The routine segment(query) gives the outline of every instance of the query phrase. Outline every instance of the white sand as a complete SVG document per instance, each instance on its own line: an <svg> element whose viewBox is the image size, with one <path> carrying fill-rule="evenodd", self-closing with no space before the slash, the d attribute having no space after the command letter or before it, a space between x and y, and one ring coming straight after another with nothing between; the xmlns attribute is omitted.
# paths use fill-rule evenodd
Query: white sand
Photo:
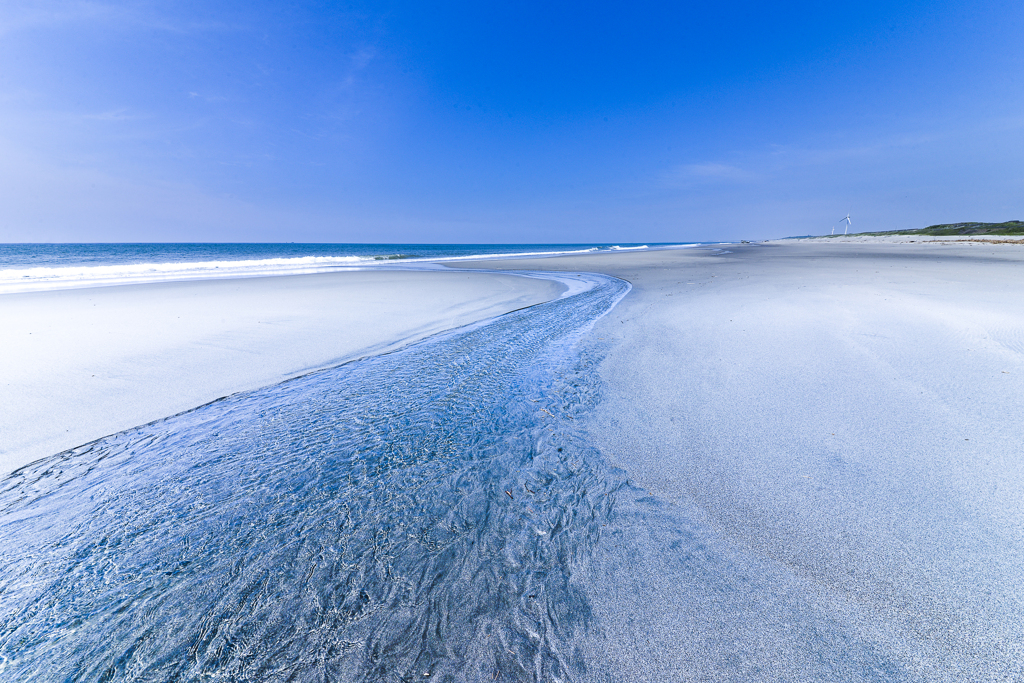
<svg viewBox="0 0 1024 683"><path fill-rule="evenodd" d="M775 244L789 242L825 242L871 244L897 244L936 243L966 245L1006 244L1015 244L1024 245L1024 236L1018 235L954 235L946 236L924 235L859 235L853 234L781 240L772 240L767 243Z"/></svg>
<svg viewBox="0 0 1024 683"><path fill-rule="evenodd" d="M606 346L604 401L588 425L607 457L691 524L666 555L665 533L639 530L616 541L634 549L634 564L619 564L594 609L605 635L601 651L614 659L613 680L838 680L821 673L859 648L898 665L910 678L937 681L1024 680L1024 317L1024 248L1015 244L897 244L803 240L705 250L669 251L539 260L510 266L606 272L629 280L635 288L591 333ZM821 645L828 631L804 627L811 613L854 633L854 640ZM814 659L818 647L835 654L835 661ZM877 680L868 665L854 679ZM609 547L607 557L623 558L625 551ZM665 559L675 553L684 570Z"/></svg>
<svg viewBox="0 0 1024 683"><path fill-rule="evenodd" d="M419 272L394 270L240 279L176 282L0 295L0 473L6 473L32 461L112 433L181 412L229 394L266 385L319 368L407 344L412 340L557 297L565 286L550 281L516 276L461 272Z"/></svg>
<svg viewBox="0 0 1024 683"><path fill-rule="evenodd" d="M480 267L605 272L631 281L634 290L590 333L590 341L604 350L602 404L586 422L594 440L634 483L655 495L649 508L686 523L673 529L639 516L625 533L601 535L588 585L596 643L610 680L1023 680L1024 676L1024 355L1024 251L1019 244L899 244L805 240L693 250L609 254L484 263ZM0 434L21 462L242 390L555 295L561 286L468 274L367 273L110 288L0 297L4 357Z"/></svg>

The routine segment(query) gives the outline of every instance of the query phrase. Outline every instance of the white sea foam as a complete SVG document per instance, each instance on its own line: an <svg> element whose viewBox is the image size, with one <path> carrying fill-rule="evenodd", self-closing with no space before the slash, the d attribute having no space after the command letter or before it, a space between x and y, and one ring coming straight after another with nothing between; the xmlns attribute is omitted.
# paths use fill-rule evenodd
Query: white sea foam
<svg viewBox="0 0 1024 683"><path fill-rule="evenodd" d="M352 256L332 257L303 257L226 261L204 261L47 267L38 267L0 270L0 293L7 293L117 284L130 284L162 281L232 277L250 277L324 272L346 266L353 266L374 262L372 258Z"/></svg>
<svg viewBox="0 0 1024 683"><path fill-rule="evenodd" d="M496 260L516 258L525 258L539 256L560 256L591 253L602 251L601 247L591 247L586 249L559 251L519 252L511 253L499 253L461 256L440 257L416 259L410 259L406 261L427 261L432 262L463 261Z"/></svg>
<svg viewBox="0 0 1024 683"><path fill-rule="evenodd" d="M508 258L574 253L586 253L597 249L587 249L570 252L526 252L510 254L492 254L459 256L392 259L370 256L314 256L245 260L224 260L98 265L53 266L9 269L0 269L0 293L9 293L84 287L200 279L276 276L328 272L344 268L409 266L417 263Z"/></svg>
<svg viewBox="0 0 1024 683"><path fill-rule="evenodd" d="M220 260L101 265L48 266L24 268L0 269L0 293L9 293L113 285L200 279L254 277L305 274L327 272L345 268L365 268L424 267L416 264L463 261L477 261L574 255L612 251L630 251L651 249L647 245L633 246L615 246L556 251L537 251L409 258L398 258L386 256L312 256L241 260ZM698 244L655 246L655 249L694 247Z"/></svg>

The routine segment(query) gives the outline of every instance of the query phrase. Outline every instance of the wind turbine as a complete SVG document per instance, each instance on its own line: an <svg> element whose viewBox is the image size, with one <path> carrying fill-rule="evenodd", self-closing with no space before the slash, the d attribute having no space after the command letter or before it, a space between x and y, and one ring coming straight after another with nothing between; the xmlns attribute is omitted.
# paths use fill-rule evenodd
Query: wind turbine
<svg viewBox="0 0 1024 683"><path fill-rule="evenodd" d="M846 223L846 226L844 230L844 235L848 234L848 230L851 224L850 216L848 213L847 216L842 219L838 222L832 228L832 235L836 234L835 233L835 229L839 224Z"/></svg>

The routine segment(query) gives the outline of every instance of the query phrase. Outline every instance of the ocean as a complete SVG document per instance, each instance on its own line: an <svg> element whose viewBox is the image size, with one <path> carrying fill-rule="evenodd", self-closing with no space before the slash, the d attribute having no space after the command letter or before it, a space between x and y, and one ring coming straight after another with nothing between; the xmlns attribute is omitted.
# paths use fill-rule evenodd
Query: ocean
<svg viewBox="0 0 1024 683"><path fill-rule="evenodd" d="M688 247L694 244L396 244L214 243L0 244L0 293L75 287L176 280L301 274L373 266L423 267L425 262L504 257L519 257Z"/></svg>

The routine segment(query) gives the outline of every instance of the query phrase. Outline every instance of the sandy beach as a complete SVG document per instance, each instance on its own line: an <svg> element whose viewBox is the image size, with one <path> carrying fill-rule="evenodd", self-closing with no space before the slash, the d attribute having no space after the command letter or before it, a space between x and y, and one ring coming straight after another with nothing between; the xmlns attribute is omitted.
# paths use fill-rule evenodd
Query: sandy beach
<svg viewBox="0 0 1024 683"><path fill-rule="evenodd" d="M141 284L0 295L0 348L0 472L7 473L30 462L119 431L184 411L226 395L271 384L320 368L395 348L435 333L557 297L565 288L552 281L512 276L460 272L354 271L328 274Z"/></svg>
<svg viewBox="0 0 1024 683"><path fill-rule="evenodd" d="M599 7L535 3L159 2L118 0L0 2L0 331L0 683L1024 683L1024 88L1024 2L947 3L609 3Z"/></svg>
<svg viewBox="0 0 1024 683"><path fill-rule="evenodd" d="M787 240L772 243L469 263L441 272L365 272L154 284L0 296L5 354L2 420L5 470L97 437L345 360L376 354L437 332L555 298L565 286L550 281L465 271L469 268L603 273L631 282L632 290L583 336L582 353L599 382L538 384L516 400L502 394L533 366L507 366L519 318L484 332L486 366L434 380L396 360L386 376L399 388L429 382L407 416L378 409L371 389L352 397L372 403L352 424L374 424L370 439L394 458L416 452L450 409L459 417L430 450L461 444L445 466L465 466L477 438L516 410L535 435L497 434L487 453L527 459L496 463L469 498L470 475L456 474L449 491L438 473L401 479L395 488L369 477L366 505L396 528L421 523L427 509L441 510L440 525L400 537L448 539L455 529L474 529L458 553L425 556L441 582L415 563L405 573L446 589L420 618L448 623L445 609L474 611L476 589L525 641L507 641L495 671L510 671L537 652L529 633L540 632L560 667L579 661L580 681L1014 680L1024 676L1024 421L1024 248L1014 244L946 244ZM278 420L298 442L330 425L275 398L290 418ZM453 374L484 342L431 350ZM304 503L278 523L323 529L347 509L305 526L300 515L318 512ZM487 413L458 387L479 380L497 406ZM566 489L541 506L539 485L564 480ZM176 509L176 485L145 481ZM551 602L534 626L532 604L546 594ZM289 465L270 470L290 493ZM377 517L369 516L365 538L378 538ZM489 512L452 519L462 505ZM244 556L253 541L243 534L234 541ZM394 508L390 497L423 490ZM253 539L266 536L262 521L252 526ZM432 407L426 396L453 396ZM193 495L214 497L200 482ZM200 516L194 534L210 527Z"/></svg>
<svg viewBox="0 0 1024 683"><path fill-rule="evenodd" d="M852 234L807 238L800 238L784 240L771 240L767 243L777 244L790 242L823 244L832 243L883 244L916 244L920 243L945 244L964 246L1003 244L1024 244L1024 236L1018 235L995 235L987 234L965 235L917 235L913 234L903 235L866 235Z"/></svg>
<svg viewBox="0 0 1024 683"><path fill-rule="evenodd" d="M1011 244L894 244L877 241L790 240L721 248L507 262L504 267L598 271L627 279L634 289L591 333L602 354L603 401L587 426L607 457L692 526L694 569L670 575L654 546L665 538L642 528L617 541L632 549L635 561L607 569L636 590L609 595L599 615L608 623L604 648L613 653L616 680L791 680L805 678L815 665L802 656L819 636L795 635L791 626L804 608L841 624L898 667L889 680L1011 680L1024 674L1024 567L1024 422L1016 418L1024 409L1024 247ZM745 602L725 596L749 591ZM767 605L786 603L775 613Z"/></svg>

